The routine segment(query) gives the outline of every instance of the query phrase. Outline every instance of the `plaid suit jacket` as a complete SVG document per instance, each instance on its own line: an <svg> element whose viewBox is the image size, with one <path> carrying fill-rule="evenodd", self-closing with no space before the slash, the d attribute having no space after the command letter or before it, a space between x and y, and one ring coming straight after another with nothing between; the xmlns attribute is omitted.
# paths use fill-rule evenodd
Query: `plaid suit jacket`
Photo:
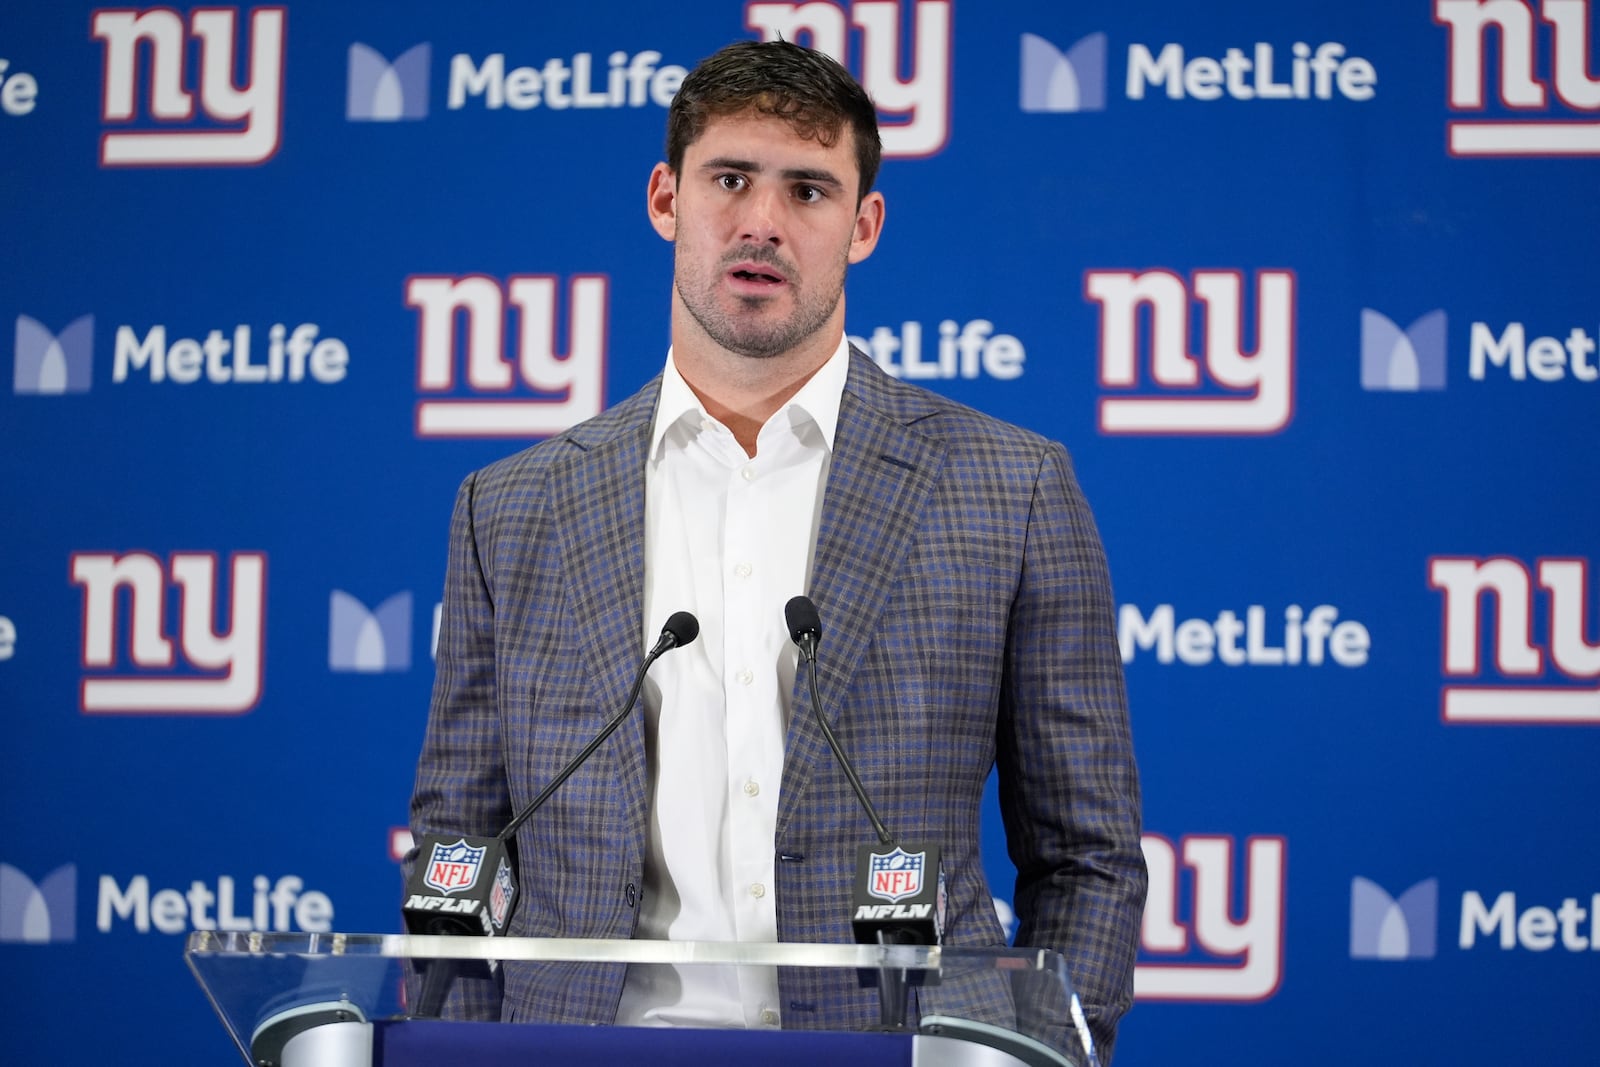
<svg viewBox="0 0 1600 1067"><path fill-rule="evenodd" d="M905 840L940 843L948 882L946 944L1003 944L978 850L980 800L989 770L997 761L1009 852L1017 867L1018 942L1062 951L1104 1055L1132 995L1132 968L1145 890L1138 792L1107 570L1097 532L1062 446L892 378L853 351L825 494L810 592L825 623L819 681L826 712L888 826ZM622 707L641 654L645 463L659 380L600 416L466 478L456 501L432 706L411 809L415 831L494 834ZM648 824L643 716L633 715L516 835L522 900L510 929L516 936L631 937L635 928ZM848 943L854 848L876 838L814 721L804 669L796 679L776 830L778 930L783 941ZM464 1017L604 1023L614 1018L624 974L617 967L507 966L497 988L460 982L449 1010ZM876 994L784 974L782 989L785 1026L848 1027L876 1022ZM921 991L921 1011L983 1012L982 1005L949 1003L952 992Z"/></svg>

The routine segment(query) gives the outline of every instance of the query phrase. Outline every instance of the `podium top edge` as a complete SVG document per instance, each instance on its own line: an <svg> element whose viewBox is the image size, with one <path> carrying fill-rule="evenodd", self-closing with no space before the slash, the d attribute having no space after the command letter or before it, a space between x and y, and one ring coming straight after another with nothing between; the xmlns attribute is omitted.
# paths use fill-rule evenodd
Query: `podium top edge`
<svg viewBox="0 0 1600 1067"><path fill-rule="evenodd" d="M958 962L981 963L990 969L1055 971L1060 957L1052 951L999 946L976 948L929 946L670 941L646 940L501 937L497 938L399 934L330 933L264 933L245 931L195 931L188 936L185 955L194 959L260 956L350 956L376 958L622 963L627 964L721 964L829 968L891 968L931 972Z"/></svg>

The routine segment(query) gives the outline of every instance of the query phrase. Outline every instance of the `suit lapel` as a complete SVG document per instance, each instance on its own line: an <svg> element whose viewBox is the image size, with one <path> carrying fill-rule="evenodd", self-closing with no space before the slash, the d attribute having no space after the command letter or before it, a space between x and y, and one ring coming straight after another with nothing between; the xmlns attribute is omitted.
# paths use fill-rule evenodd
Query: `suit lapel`
<svg viewBox="0 0 1600 1067"><path fill-rule="evenodd" d="M945 456L941 444L907 427L921 412L899 411L890 394L891 380L864 356L855 353L843 397L825 494L809 594L817 605L823 626L818 681L825 712L835 728L842 718L887 713L889 709L845 707L845 699L911 543ZM793 687L777 828L780 840L794 817L815 770L834 761L812 711L807 670L802 663Z"/></svg>
<svg viewBox="0 0 1600 1067"><path fill-rule="evenodd" d="M650 427L658 390L657 381L600 419L570 431L565 441L571 453L548 481L555 530L565 571L575 641L593 684L598 715L592 733L621 708L641 658L641 621L643 614L644 474ZM607 745L617 763L628 810L642 818L646 775L642 717L635 712Z"/></svg>
<svg viewBox="0 0 1600 1067"><path fill-rule="evenodd" d="M845 707L845 698L874 633L945 457L942 444L909 428L911 422L937 409L925 404L908 408L893 382L866 357L856 353L843 395L808 593L817 604L824 626L818 677L825 710L834 726L849 716L886 713L886 709ZM568 432L570 455L548 479L555 533L567 574L575 642L594 682L600 713L595 730L622 705L642 655L640 625L643 613L644 474L651 422L659 392L659 379L599 419ZM776 832L784 835L817 768L834 762L812 711L805 669L796 672ZM611 741L628 810L641 818L647 810L644 786L647 780L642 716L634 714Z"/></svg>

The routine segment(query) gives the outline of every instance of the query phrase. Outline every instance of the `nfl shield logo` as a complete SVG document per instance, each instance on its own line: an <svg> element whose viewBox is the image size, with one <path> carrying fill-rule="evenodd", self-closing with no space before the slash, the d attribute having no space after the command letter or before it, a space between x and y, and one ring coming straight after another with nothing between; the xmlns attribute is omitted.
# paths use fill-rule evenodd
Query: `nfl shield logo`
<svg viewBox="0 0 1600 1067"><path fill-rule="evenodd" d="M926 852L908 853L899 847L890 853L872 855L870 865L868 891L871 896L891 902L914 896L922 891Z"/></svg>
<svg viewBox="0 0 1600 1067"><path fill-rule="evenodd" d="M512 898L515 891L511 869L503 858L500 861L490 896L490 914L493 924L497 929L504 926Z"/></svg>
<svg viewBox="0 0 1600 1067"><path fill-rule="evenodd" d="M476 882L486 848L468 846L464 838L453 844L435 844L424 878L424 885L446 894L471 889Z"/></svg>

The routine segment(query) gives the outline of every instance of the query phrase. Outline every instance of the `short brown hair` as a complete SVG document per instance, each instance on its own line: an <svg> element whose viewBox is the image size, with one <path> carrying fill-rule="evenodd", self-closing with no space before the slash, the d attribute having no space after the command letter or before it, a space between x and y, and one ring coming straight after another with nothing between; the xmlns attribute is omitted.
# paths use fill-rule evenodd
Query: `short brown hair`
<svg viewBox="0 0 1600 1067"><path fill-rule="evenodd" d="M831 148L846 127L852 130L859 178L858 201L873 187L882 154L875 107L866 92L848 71L827 55L786 41L761 42L745 41L729 45L702 61L683 81L669 109L666 145L667 162L674 172L680 171L686 149L703 133L710 120L751 110L783 119L801 136Z"/></svg>

